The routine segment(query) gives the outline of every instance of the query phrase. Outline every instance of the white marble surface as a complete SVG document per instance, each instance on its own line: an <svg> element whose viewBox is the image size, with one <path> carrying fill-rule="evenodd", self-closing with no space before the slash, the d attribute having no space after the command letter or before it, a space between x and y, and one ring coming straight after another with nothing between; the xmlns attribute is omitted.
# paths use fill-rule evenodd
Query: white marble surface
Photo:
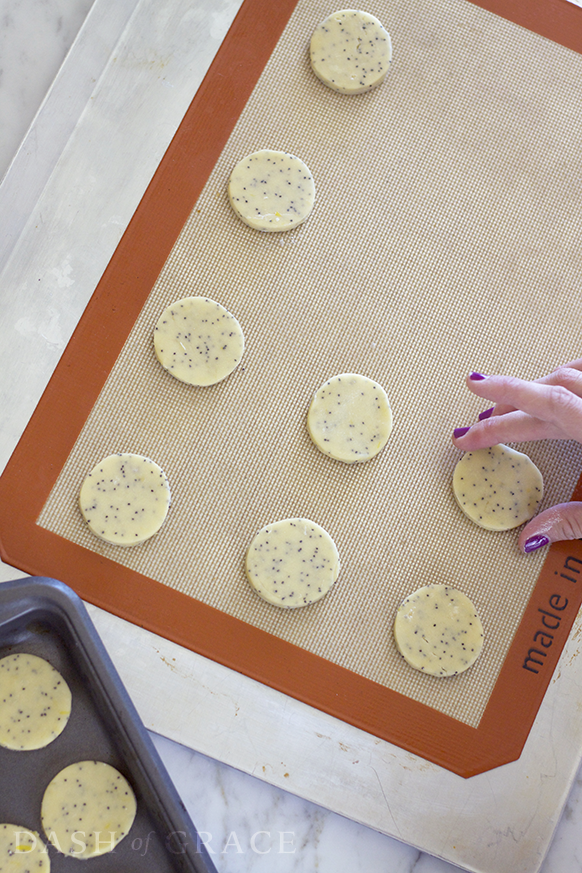
<svg viewBox="0 0 582 873"><path fill-rule="evenodd" d="M0 179L14 155L94 0L51 0L47 2L14 2L3 0L0 4Z"/></svg>
<svg viewBox="0 0 582 873"><path fill-rule="evenodd" d="M212 837L208 844L214 851L213 859L220 873L267 873L294 873L298 871L373 873L456 873L460 868L355 823L165 739L155 736L155 743L194 821ZM582 868L582 773L579 773L551 846L540 873L578 873ZM261 856L253 849L253 845L267 854Z"/></svg>
<svg viewBox="0 0 582 873"><path fill-rule="evenodd" d="M215 863L220 873L267 870L285 873L297 870L317 870L322 873L348 869L371 873L447 873L458 868L340 816L165 738L154 736L155 743L191 815L208 842ZM92 0L0 0L0 177L5 172L48 87L92 4ZM542 869L542 873L579 873L582 869L582 771L579 771ZM8 578L9 570L4 566L2 578ZM8 233L9 229L2 227L0 233Z"/></svg>

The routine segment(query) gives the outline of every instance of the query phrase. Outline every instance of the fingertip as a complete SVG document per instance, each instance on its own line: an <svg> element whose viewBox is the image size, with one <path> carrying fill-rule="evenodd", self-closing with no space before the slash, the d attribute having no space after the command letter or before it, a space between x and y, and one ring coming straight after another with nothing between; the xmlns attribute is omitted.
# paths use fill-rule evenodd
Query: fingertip
<svg viewBox="0 0 582 873"><path fill-rule="evenodd" d="M464 427L458 427L454 429L453 434L454 439L458 439L466 435L469 431L471 429L469 425Z"/></svg>
<svg viewBox="0 0 582 873"><path fill-rule="evenodd" d="M492 380L493 377L484 374L477 371L472 371L466 375L465 380L466 387L475 395L492 399L489 395L489 384ZM493 384L495 384L495 380L493 380Z"/></svg>

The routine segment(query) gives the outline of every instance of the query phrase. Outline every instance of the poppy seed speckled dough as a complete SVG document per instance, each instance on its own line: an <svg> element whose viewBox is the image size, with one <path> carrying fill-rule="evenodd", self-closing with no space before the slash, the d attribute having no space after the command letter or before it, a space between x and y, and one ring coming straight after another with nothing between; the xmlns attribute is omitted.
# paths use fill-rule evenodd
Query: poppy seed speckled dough
<svg viewBox="0 0 582 873"><path fill-rule="evenodd" d="M453 473L453 491L459 507L474 523L486 529L498 531L508 530L519 526L536 514L543 496L543 479L539 470L528 456L504 445L499 445L466 453L458 462Z"/></svg>
<svg viewBox="0 0 582 873"><path fill-rule="evenodd" d="M407 597L398 608L394 624L394 636L398 650L409 664L416 669L433 676L446 677L457 675L471 667L481 653L484 638L482 624L470 599L462 592L444 585L432 584L417 590Z"/></svg>
<svg viewBox="0 0 582 873"><path fill-rule="evenodd" d="M133 790L122 774L106 762L88 760L74 763L64 768L51 780L44 793L41 806L42 826L49 840L60 853L80 859L88 859L112 851L130 830L136 814L137 806Z"/></svg>
<svg viewBox="0 0 582 873"><path fill-rule="evenodd" d="M148 458L130 453L119 453L105 458L88 474L80 490L79 503L81 511L91 531L100 538L111 544L125 546L132 546L143 542L157 533L165 520L171 503L170 487L165 473L156 463Z"/></svg>
<svg viewBox="0 0 582 873"><path fill-rule="evenodd" d="M43 658L26 653L16 653L0 659L0 745L13 750L33 750L48 746L64 729L70 716L72 696L69 687L57 670Z"/></svg>
<svg viewBox="0 0 582 873"><path fill-rule="evenodd" d="M338 578L340 567L339 554L333 539L321 526L305 518L292 518L279 521L264 527L257 533L248 549L246 559L246 570L248 581L255 592L265 600L274 605L285 608L295 608L310 605L324 597Z"/></svg>
<svg viewBox="0 0 582 873"><path fill-rule="evenodd" d="M50 873L50 860L47 849L38 833L20 825L9 823L0 823L0 873Z"/></svg>
<svg viewBox="0 0 582 873"><path fill-rule="evenodd" d="M343 94L360 94L378 86L383 82L390 66L392 55L392 48L390 36L378 19L369 13L352 9L345 9L334 13L324 20L313 33L310 44L310 57L312 69L317 77L330 88Z"/></svg>
<svg viewBox="0 0 582 873"><path fill-rule="evenodd" d="M168 372L180 381L196 386L209 386L224 380L239 364L244 352L244 340L242 328L236 318L219 303L204 297L192 297L179 300L167 307L160 317L154 330L154 346L157 359Z"/></svg>
<svg viewBox="0 0 582 873"><path fill-rule="evenodd" d="M300 158L282 151L264 149L246 156L233 168L228 185L228 195L233 210L244 223L257 230L269 232L278 232L291 230L305 221L311 212L315 201L315 187L312 175L308 167Z"/></svg>
<svg viewBox="0 0 582 873"><path fill-rule="evenodd" d="M345 373L330 378L316 392L310 405L307 418L307 429L314 443L323 453L336 460L346 463L364 462L374 457L384 448L392 430L392 411L384 388L373 380L359 374Z"/></svg>

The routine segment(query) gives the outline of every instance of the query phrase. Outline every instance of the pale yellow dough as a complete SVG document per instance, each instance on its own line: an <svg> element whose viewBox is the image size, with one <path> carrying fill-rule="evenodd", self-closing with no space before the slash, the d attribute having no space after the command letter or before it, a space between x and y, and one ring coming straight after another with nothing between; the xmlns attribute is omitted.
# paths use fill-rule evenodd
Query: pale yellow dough
<svg viewBox="0 0 582 873"><path fill-rule="evenodd" d="M33 750L47 746L64 730L71 712L71 691L61 675L45 659L24 652L3 657L0 661L0 745L13 750Z"/></svg>
<svg viewBox="0 0 582 873"><path fill-rule="evenodd" d="M323 453L336 460L346 463L365 462L376 456L385 446L392 429L392 414L388 398L383 387L373 380L359 374L345 373L334 376L323 384L314 395L307 415L307 428L314 443Z"/></svg>
<svg viewBox="0 0 582 873"><path fill-rule="evenodd" d="M8 823L0 823L0 873L50 873L50 861L47 849L38 833L20 825Z"/></svg>
<svg viewBox="0 0 582 873"><path fill-rule="evenodd" d="M457 463L453 476L453 492L459 506L468 518L481 527L495 531L508 530L519 526L536 514L543 496L543 479L539 470L527 455L500 444L493 447L465 453Z"/></svg>
<svg viewBox="0 0 582 873"><path fill-rule="evenodd" d="M316 76L328 87L343 94L360 94L378 86L383 82L390 66L392 55L392 48L390 36L381 23L375 16L360 10L346 9L335 12L327 18L317 27L312 36L310 46L310 57L312 68Z"/></svg>
<svg viewBox="0 0 582 873"><path fill-rule="evenodd" d="M289 518L266 526L257 533L247 551L246 570L249 583L256 593L271 604L285 608L295 608L309 605L324 597L338 578L340 567L339 553L333 540L321 526L305 518Z"/></svg>
<svg viewBox="0 0 582 873"><path fill-rule="evenodd" d="M42 800L41 811L42 826L49 840L60 853L80 859L87 859L110 852L129 832L136 814L137 804L132 788L119 771L104 762L87 760L71 764L59 772L47 786Z"/></svg>
<svg viewBox="0 0 582 873"><path fill-rule="evenodd" d="M167 515L171 500L170 487L165 473L155 462L142 456L129 453L119 453L107 457L90 472L81 486L79 501L81 511L90 529L94 534L107 542L115 545L130 546L141 543L153 536L161 527Z"/></svg>
<svg viewBox="0 0 582 873"><path fill-rule="evenodd" d="M204 297L189 297L177 301L166 308L160 317L154 330L154 347L158 361L169 373L182 382L197 386L208 386L218 383L231 374L241 361L244 351L244 338L242 329L236 318L221 304Z"/></svg>
<svg viewBox="0 0 582 873"><path fill-rule="evenodd" d="M304 222L311 213L315 200L315 186L312 174L307 166L300 158L282 151L263 149L245 157L235 166L231 174L228 186L229 201L235 213L247 225L257 230L269 232L289 231Z"/></svg>
<svg viewBox="0 0 582 873"><path fill-rule="evenodd" d="M407 662L416 669L433 676L446 677L457 675L472 666L481 653L484 635L482 625L471 600L462 592L444 585L428 585L409 595L398 608L394 624L394 635L397 647Z"/></svg>

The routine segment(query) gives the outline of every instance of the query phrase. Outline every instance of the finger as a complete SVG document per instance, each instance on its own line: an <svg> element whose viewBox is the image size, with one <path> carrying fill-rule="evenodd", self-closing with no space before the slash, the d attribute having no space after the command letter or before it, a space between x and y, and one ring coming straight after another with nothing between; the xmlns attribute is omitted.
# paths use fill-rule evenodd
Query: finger
<svg viewBox="0 0 582 873"><path fill-rule="evenodd" d="M579 397L582 397L582 371L576 367L569 365L561 367L549 374L537 380L535 380L536 384L551 385L560 385L566 388Z"/></svg>
<svg viewBox="0 0 582 873"><path fill-rule="evenodd" d="M563 365L557 368L552 372L532 381L538 384L561 384L577 392L582 390L582 358L581 358ZM470 389L476 383L484 381L488 377L481 373L473 372L467 378L467 384Z"/></svg>
<svg viewBox="0 0 582 873"><path fill-rule="evenodd" d="M487 448L499 443L516 442L526 442L544 439L564 439L564 433L551 422L541 421L519 411L514 411L501 416L497 416L478 422L467 429L463 427L455 429L453 436L453 443L464 452Z"/></svg>
<svg viewBox="0 0 582 873"><path fill-rule="evenodd" d="M580 359L569 363L546 375L538 379L534 380L534 384L553 385L561 385L571 391L578 397L582 398L582 359ZM487 409L478 415L479 421L493 416L507 414L508 412L515 411L516 407L509 404L500 403L495 406ZM483 375L474 373L468 377L467 382L468 386L471 390L476 381L483 381L483 379L477 379L474 377Z"/></svg>
<svg viewBox="0 0 582 873"><path fill-rule="evenodd" d="M582 399L575 392L561 384L544 384L540 382L530 382L513 377L503 376L491 376L475 379L475 373L466 380L472 392L500 404L508 404L539 420L553 423L562 433L562 437L577 439L582 438ZM579 389L582 393L582 374L577 371L570 369L563 372L571 375L567 377L562 374L562 378L570 378L572 386L576 380L580 380ZM500 416L492 416L489 421Z"/></svg>
<svg viewBox="0 0 582 873"><path fill-rule="evenodd" d="M557 541L577 539L582 538L582 502L572 502L557 505L539 514L526 525L521 532L518 542L519 548L526 553L535 551Z"/></svg>

